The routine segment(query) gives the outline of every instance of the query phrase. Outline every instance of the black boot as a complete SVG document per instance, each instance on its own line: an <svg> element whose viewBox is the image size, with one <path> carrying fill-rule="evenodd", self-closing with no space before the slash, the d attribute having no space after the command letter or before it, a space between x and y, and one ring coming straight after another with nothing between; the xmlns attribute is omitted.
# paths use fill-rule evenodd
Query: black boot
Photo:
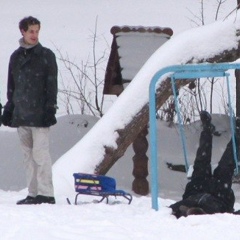
<svg viewBox="0 0 240 240"><path fill-rule="evenodd" d="M55 199L54 197L39 195L37 195L35 199L33 204L43 204L41 203L55 204Z"/></svg>
<svg viewBox="0 0 240 240"><path fill-rule="evenodd" d="M28 196L24 199L20 200L15 204L19 205L30 204L34 204L35 198L30 196Z"/></svg>
<svg viewBox="0 0 240 240"><path fill-rule="evenodd" d="M206 111L201 111L200 114L200 118L202 122L202 124L203 130L210 131L212 134L215 133L215 127L211 122L212 119L210 114Z"/></svg>

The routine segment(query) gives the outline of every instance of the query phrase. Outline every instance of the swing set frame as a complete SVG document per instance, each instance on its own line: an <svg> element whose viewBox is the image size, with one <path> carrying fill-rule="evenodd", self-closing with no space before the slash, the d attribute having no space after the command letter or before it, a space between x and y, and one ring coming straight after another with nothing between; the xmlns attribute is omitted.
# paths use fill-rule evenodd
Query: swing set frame
<svg viewBox="0 0 240 240"><path fill-rule="evenodd" d="M156 72L151 80L149 88L149 117L150 139L150 150L151 158L150 156L151 179L151 188L152 208L158 211L159 208L158 203L158 193L159 189L158 182L158 151L157 144L158 140L157 135L156 112L156 86L162 76L167 74L171 79L172 89L174 96L175 105L178 119L181 139L183 150L186 172L189 167L185 136L183 128L183 123L180 112L179 107L177 96L176 81L181 80L186 80L199 78L216 77L225 77L227 81L228 102L229 106L230 120L231 131L233 144L234 162L235 160L236 168L235 170L238 174L238 160L237 155L236 142L234 137L235 133L235 122L234 113L232 108L230 87L229 78L230 74L226 71L234 69L240 69L240 63L218 63L214 64L207 63L203 63L199 64L174 65L163 68Z"/></svg>

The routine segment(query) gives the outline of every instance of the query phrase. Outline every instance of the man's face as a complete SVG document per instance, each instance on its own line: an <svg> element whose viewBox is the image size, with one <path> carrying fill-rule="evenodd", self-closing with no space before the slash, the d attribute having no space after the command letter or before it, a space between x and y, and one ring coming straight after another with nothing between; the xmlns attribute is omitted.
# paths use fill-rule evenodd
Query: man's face
<svg viewBox="0 0 240 240"><path fill-rule="evenodd" d="M38 43L38 37L40 29L40 26L38 25L31 25L29 26L27 31L24 31L22 28L21 32L23 36L24 41L25 43L30 45L34 45Z"/></svg>

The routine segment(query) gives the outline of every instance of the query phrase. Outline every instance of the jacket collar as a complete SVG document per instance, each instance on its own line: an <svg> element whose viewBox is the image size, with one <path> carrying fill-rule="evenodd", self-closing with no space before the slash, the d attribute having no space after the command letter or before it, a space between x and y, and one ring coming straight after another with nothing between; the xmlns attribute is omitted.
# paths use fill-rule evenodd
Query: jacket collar
<svg viewBox="0 0 240 240"><path fill-rule="evenodd" d="M33 45L28 44L24 42L24 38L23 37L19 39L19 43L20 47L24 48L25 49L30 49L36 46L38 43L37 43Z"/></svg>
<svg viewBox="0 0 240 240"><path fill-rule="evenodd" d="M32 51L33 52L35 53L33 54L39 54L41 52L42 46L39 42L38 44L32 47ZM29 48L27 49L21 46L20 46L17 51L20 53L21 52L23 52L29 49L31 49L31 48Z"/></svg>

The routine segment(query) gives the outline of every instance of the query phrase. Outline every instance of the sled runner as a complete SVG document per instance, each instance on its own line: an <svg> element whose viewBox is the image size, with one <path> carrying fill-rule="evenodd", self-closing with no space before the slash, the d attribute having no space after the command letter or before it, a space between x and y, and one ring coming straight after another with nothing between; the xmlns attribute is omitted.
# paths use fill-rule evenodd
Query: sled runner
<svg viewBox="0 0 240 240"><path fill-rule="evenodd" d="M102 198L98 201L99 203L106 199L107 204L109 196L121 196L127 199L128 200L128 204L130 204L132 200L132 195L122 190L116 190L116 182L114 178L109 177L101 175L88 174L82 173L75 173L73 174L75 181L75 190L77 193L75 197L75 203L77 206L77 201L79 194L98 196Z"/></svg>

